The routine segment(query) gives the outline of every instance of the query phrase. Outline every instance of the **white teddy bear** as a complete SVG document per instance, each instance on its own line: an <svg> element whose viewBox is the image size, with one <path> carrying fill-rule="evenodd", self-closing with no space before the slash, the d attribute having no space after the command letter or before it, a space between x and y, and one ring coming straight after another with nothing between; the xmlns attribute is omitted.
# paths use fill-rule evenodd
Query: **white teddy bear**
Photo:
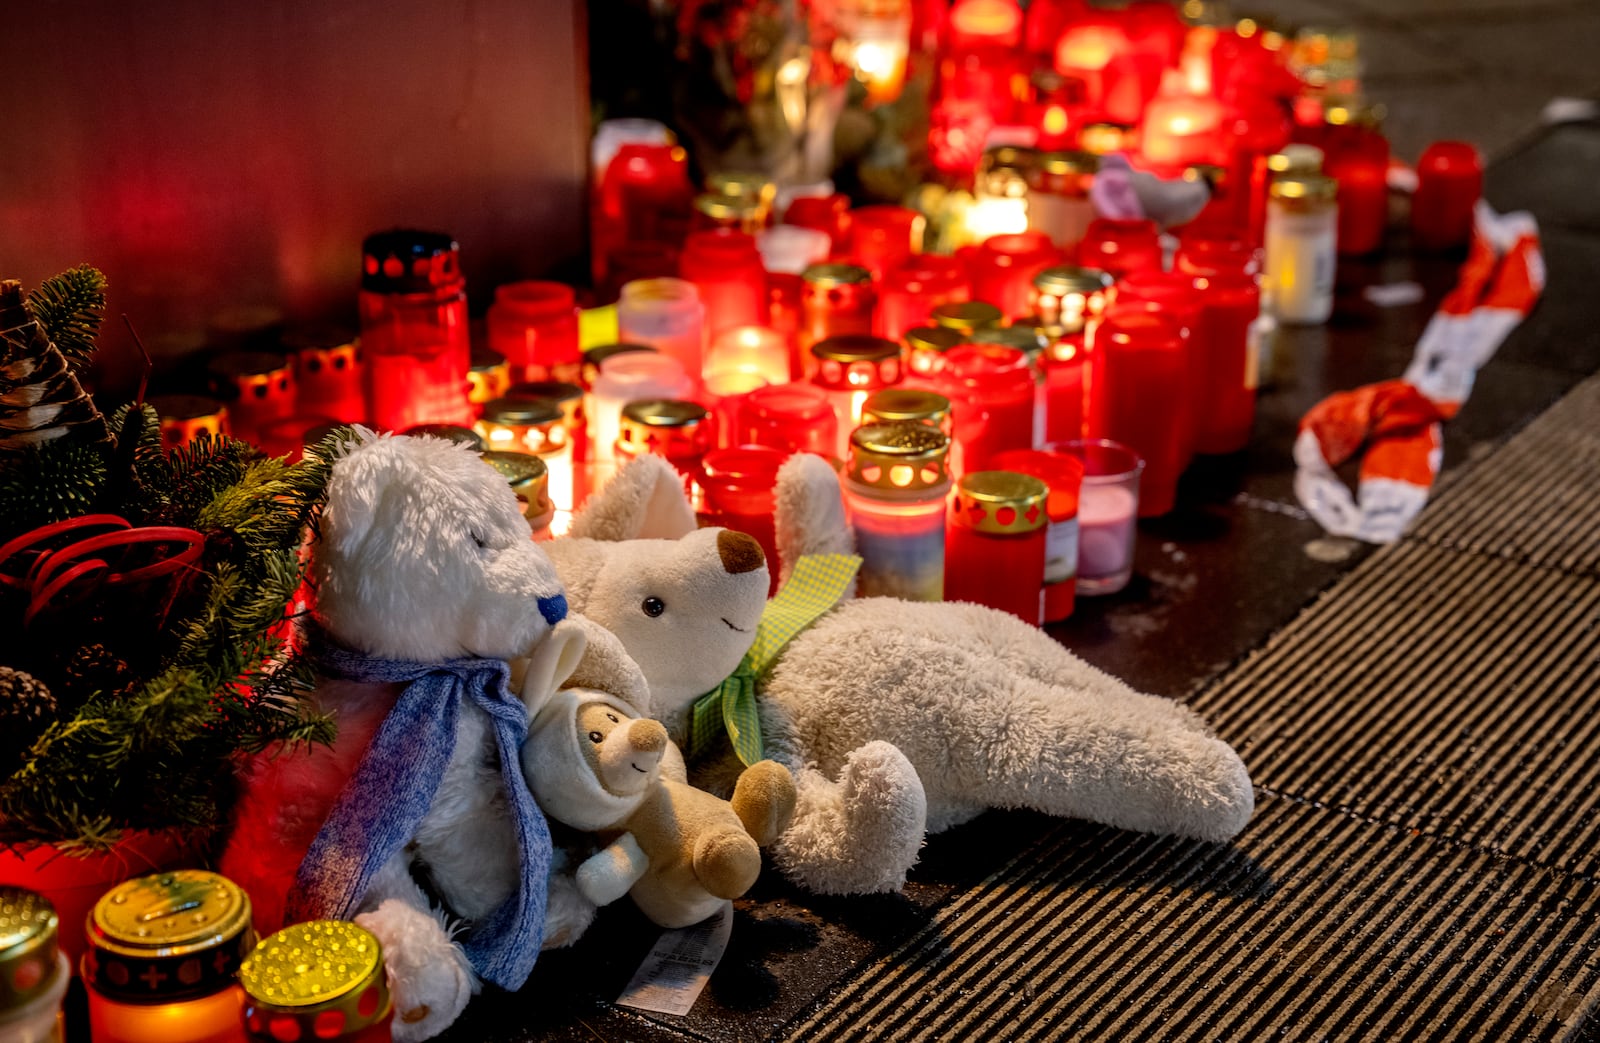
<svg viewBox="0 0 1600 1043"><path fill-rule="evenodd" d="M322 676L312 698L339 726L334 747L279 752L250 763L222 869L251 893L260 931L308 917L352 918L376 934L384 948L396 1002L394 1038L402 1042L431 1038L454 1021L484 978L509 989L523 984L539 949L550 855L548 830L523 781L517 754L528 723L528 709L506 686L508 657L528 657L521 670L536 675L567 675L586 646L581 627L567 620L562 588L504 479L470 451L441 439L381 436L359 429L332 470L318 538L311 546L316 618L308 649Z"/></svg>
<svg viewBox="0 0 1600 1043"><path fill-rule="evenodd" d="M1254 808L1253 790L1241 759L1196 714L1169 700L1142 694L1084 662L1037 629L1001 612L974 605L868 598L842 601L794 639L759 680L757 703L765 755L791 768L799 790L795 819L774 848L778 865L790 878L820 893L895 891L915 861L925 832L947 829L991 807L1021 807L1143 831L1226 842L1245 826ZM575 610L613 631L643 671L651 690L650 712L683 742L694 700L719 685L751 646L768 585L765 566L752 568L741 541L718 529L696 530L677 477L663 462L647 456L629 464L581 513L570 536L548 546ZM778 546L787 564L807 552L843 550L850 544L835 475L820 458L801 455L787 463L779 476ZM710 766L696 766L692 781L725 795L738 762L729 754Z"/></svg>

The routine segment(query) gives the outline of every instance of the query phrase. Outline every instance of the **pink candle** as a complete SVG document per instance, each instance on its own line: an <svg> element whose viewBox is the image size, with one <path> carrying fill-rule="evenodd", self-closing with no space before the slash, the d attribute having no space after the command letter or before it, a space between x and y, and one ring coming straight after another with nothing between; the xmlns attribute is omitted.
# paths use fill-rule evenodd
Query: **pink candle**
<svg viewBox="0 0 1600 1043"><path fill-rule="evenodd" d="M1117 576L1129 571L1137 505L1135 495L1122 487L1085 484L1079 502L1079 570L1084 593L1091 593L1089 580Z"/></svg>

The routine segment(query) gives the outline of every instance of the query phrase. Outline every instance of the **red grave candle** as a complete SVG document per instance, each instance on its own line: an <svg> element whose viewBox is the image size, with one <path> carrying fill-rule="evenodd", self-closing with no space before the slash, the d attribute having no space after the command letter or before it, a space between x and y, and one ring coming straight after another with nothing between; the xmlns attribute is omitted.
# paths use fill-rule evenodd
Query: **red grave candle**
<svg viewBox="0 0 1600 1043"><path fill-rule="evenodd" d="M1195 450L1200 453L1227 453L1241 450L1248 442L1254 417L1256 388L1259 380L1252 330L1260 311L1259 252L1240 238L1193 237L1182 241L1175 260L1175 270L1192 278L1202 306L1196 341L1201 380L1191 400L1195 403Z"/></svg>
<svg viewBox="0 0 1600 1043"><path fill-rule="evenodd" d="M935 390L950 399L959 460L964 473L988 469L994 456L1008 449L1032 448L1034 431L1035 381L1025 353L1018 349L994 344L967 344L944 353L945 364L935 378Z"/></svg>
<svg viewBox="0 0 1600 1043"><path fill-rule="evenodd" d="M1062 621L1071 615L1075 605L1078 546L1078 503L1085 470L1083 461L1075 456L1038 449L1007 451L996 458L995 466L1002 470L1035 477L1047 486L1046 560L1043 581L1042 622L1046 624Z"/></svg>
<svg viewBox="0 0 1600 1043"><path fill-rule="evenodd" d="M946 43L952 49L989 45L1008 49L1016 48L1021 41L1024 17L1020 5L1014 0L957 0L949 13L946 28Z"/></svg>
<svg viewBox="0 0 1600 1043"><path fill-rule="evenodd" d="M838 443L839 423L832 403L822 389L804 382L758 388L745 395L739 407L735 439L740 443L766 446L781 450L785 453L808 452L826 457L834 454Z"/></svg>
<svg viewBox="0 0 1600 1043"><path fill-rule="evenodd" d="M1337 250L1342 256L1362 256L1373 252L1382 246L1387 226L1388 209L1387 173L1390 155L1387 141L1376 128L1349 123L1330 128L1324 144L1326 156L1323 172L1338 182L1338 209Z"/></svg>
<svg viewBox="0 0 1600 1043"><path fill-rule="evenodd" d="M928 141L929 158L937 169L947 174L964 178L971 176L979 164L987 138L996 121L982 102L947 96L934 105L930 114ZM942 71L951 59L947 59L941 65Z"/></svg>
<svg viewBox="0 0 1600 1043"><path fill-rule="evenodd" d="M832 251L836 254L846 249L851 220L849 197L842 194L833 194L825 196L801 196L792 200L784 214L784 223L821 231L830 237Z"/></svg>
<svg viewBox="0 0 1600 1043"><path fill-rule="evenodd" d="M1145 307L1165 315L1175 322L1182 334L1184 373L1183 384L1188 393L1184 397L1179 419L1182 434L1180 470L1188 465L1194 454L1199 416L1206 403L1197 389L1204 386L1208 346L1201 342L1201 301L1192 276L1183 273L1147 270L1133 273L1116 285L1116 303L1112 309Z"/></svg>
<svg viewBox="0 0 1600 1043"><path fill-rule="evenodd" d="M970 300L970 284L966 265L956 258L934 254L916 254L901 266L886 274L881 283L877 316L877 334L898 341L909 329L929 325L932 308L946 303Z"/></svg>
<svg viewBox="0 0 1600 1043"><path fill-rule="evenodd" d="M1078 249L1078 263L1083 266L1104 271L1119 279L1132 272L1144 269L1161 269L1163 257L1159 231L1153 220L1119 220L1098 218L1091 222Z"/></svg>
<svg viewBox="0 0 1600 1043"><path fill-rule="evenodd" d="M847 264L812 265L802 274L801 320L796 339L800 360L800 372L806 378L815 372L815 358L810 349L815 343L835 336L871 334L875 323L877 296L871 273L864 267Z"/></svg>
<svg viewBox="0 0 1600 1043"><path fill-rule="evenodd" d="M919 212L906 207L886 205L873 205L852 210L850 236L852 262L870 271L874 278L882 278L885 273L903 265L914 255L921 252L926 220Z"/></svg>
<svg viewBox="0 0 1600 1043"><path fill-rule="evenodd" d="M1222 128L1224 109L1220 101L1210 95L1190 93L1183 85L1183 74L1174 68L1168 71L1161 92L1144 109L1140 149L1146 163L1152 169L1169 172L1198 163L1219 163L1223 156Z"/></svg>
<svg viewBox="0 0 1600 1043"><path fill-rule="evenodd" d="M506 358L512 382L573 379L581 366L576 300L573 289L565 284L542 281L525 281L498 286L487 314L488 347Z"/></svg>
<svg viewBox="0 0 1600 1043"><path fill-rule="evenodd" d="M327 416L344 423L356 423L365 420L366 405L362 381L362 362L360 344L353 331L336 327L305 327L289 331L283 336L282 346L293 362L296 410L303 413Z"/></svg>
<svg viewBox="0 0 1600 1043"><path fill-rule="evenodd" d="M1186 393L1182 333L1171 319L1148 309L1115 309L1105 316L1096 334L1096 364L1089 434L1124 443L1145 459L1146 467L1139 508L1141 518L1167 514L1174 506L1177 482L1182 466L1182 415Z"/></svg>
<svg viewBox="0 0 1600 1043"><path fill-rule="evenodd" d="M1054 50L1054 68L1062 75L1078 79L1085 84L1085 104L1097 111L1104 111L1112 80L1117 74L1114 64L1131 53L1132 46L1126 32L1113 20L1102 15L1087 18L1066 28L1059 37Z"/></svg>
<svg viewBox="0 0 1600 1043"><path fill-rule="evenodd" d="M615 286L630 280L613 277L610 272L614 252L628 245L649 242L677 246L689 226L695 189L688 177L688 153L680 146L654 143L630 143L622 145L604 171L592 210L592 234L593 274L596 283ZM671 272L648 272L650 276Z"/></svg>
<svg viewBox="0 0 1600 1043"><path fill-rule="evenodd" d="M778 470L790 454L784 450L757 445L711 450L702 459L699 483L704 494L704 508L698 517L702 526L719 526L744 533L756 539L765 553L770 573L769 594L776 591L780 572L775 530L775 491Z"/></svg>
<svg viewBox="0 0 1600 1043"><path fill-rule="evenodd" d="M735 327L765 325L769 319L769 303L766 272L754 236L738 231L717 230L691 233L687 238L679 262L679 275L697 286L705 311L705 331L708 339Z"/></svg>
<svg viewBox="0 0 1600 1043"><path fill-rule="evenodd" d="M1284 109L1271 98L1253 94L1245 94L1234 101L1224 121L1224 139L1229 146L1226 162L1225 183L1229 186L1234 212L1232 220L1235 234L1244 234L1252 244L1263 242L1270 172L1268 159L1288 144L1292 128Z"/></svg>
<svg viewBox="0 0 1600 1043"><path fill-rule="evenodd" d="M1082 439L1085 426L1088 358L1082 330L1076 333L1061 335L1051 346L1044 360L1046 407L1045 437L1048 442Z"/></svg>
<svg viewBox="0 0 1600 1043"><path fill-rule="evenodd" d="M1047 555L1048 487L1036 477L1004 471L981 471L960 477L952 499L946 541L944 600L970 602L1005 611L1038 626L1042 613L1044 573Z"/></svg>
<svg viewBox="0 0 1600 1043"><path fill-rule="evenodd" d="M1412 199L1411 224L1413 244L1422 250L1445 250L1465 247L1472 237L1474 206L1482 194L1483 166L1481 156L1472 144L1462 141L1440 141L1427 146L1417 165L1417 186Z"/></svg>
<svg viewBox="0 0 1600 1043"><path fill-rule="evenodd" d="M875 336L850 335L829 338L814 345L812 351L817 360L817 367L811 378L812 382L826 393L838 420L838 434L831 455L839 459L845 459L849 451L849 436L860 423L863 404L871 394L900 383L903 376L903 364L899 343Z"/></svg>
<svg viewBox="0 0 1600 1043"><path fill-rule="evenodd" d="M1052 58L1058 41L1067 27L1088 17L1091 13L1087 0L1032 0L1027 7L1023 32L1025 49L1030 53L1048 59Z"/></svg>
<svg viewBox="0 0 1600 1043"><path fill-rule="evenodd" d="M1046 233L1039 230L990 236L971 254L972 298L994 304L1008 321L1033 314L1033 280L1040 272L1062 262L1062 255Z"/></svg>
<svg viewBox="0 0 1600 1043"><path fill-rule="evenodd" d="M358 298L368 397L368 415L378 429L400 431L423 423L471 424L474 412L467 396L470 356L465 290L459 262L459 246L448 235L410 230L399 230L370 235L363 244L363 274Z"/></svg>

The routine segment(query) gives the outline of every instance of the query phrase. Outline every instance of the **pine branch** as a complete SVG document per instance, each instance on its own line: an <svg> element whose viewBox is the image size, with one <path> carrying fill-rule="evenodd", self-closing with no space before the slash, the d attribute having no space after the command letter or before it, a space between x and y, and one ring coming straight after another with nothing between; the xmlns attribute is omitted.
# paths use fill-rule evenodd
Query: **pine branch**
<svg viewBox="0 0 1600 1043"><path fill-rule="evenodd" d="M26 308L76 371L92 358L106 303L107 280L97 268L84 264L47 279L27 297Z"/></svg>

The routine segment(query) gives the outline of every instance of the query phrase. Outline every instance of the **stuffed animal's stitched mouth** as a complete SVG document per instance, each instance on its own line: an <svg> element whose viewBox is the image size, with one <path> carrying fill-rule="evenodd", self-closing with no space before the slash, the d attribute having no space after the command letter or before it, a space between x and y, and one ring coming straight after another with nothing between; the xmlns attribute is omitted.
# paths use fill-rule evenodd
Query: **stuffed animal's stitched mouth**
<svg viewBox="0 0 1600 1043"><path fill-rule="evenodd" d="M750 632L745 628L741 628L737 626L725 617L722 617L721 621L725 623L729 628L737 632L744 633Z"/></svg>
<svg viewBox="0 0 1600 1043"><path fill-rule="evenodd" d="M629 762L633 770L642 774L649 774L649 768L642 768L635 764Z"/></svg>

